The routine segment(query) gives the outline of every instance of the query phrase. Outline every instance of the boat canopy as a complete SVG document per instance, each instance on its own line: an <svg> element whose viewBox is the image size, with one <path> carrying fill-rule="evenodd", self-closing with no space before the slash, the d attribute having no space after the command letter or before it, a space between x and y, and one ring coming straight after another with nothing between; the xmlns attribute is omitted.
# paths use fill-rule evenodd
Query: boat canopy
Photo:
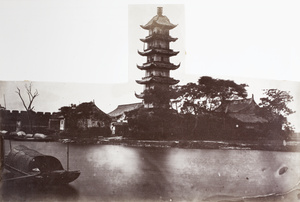
<svg viewBox="0 0 300 202"><path fill-rule="evenodd" d="M11 150L6 159L5 164L10 167L14 169L18 170L22 172L28 173L36 171L44 172L48 172L56 170L63 170L63 167L60 161L56 158L52 156L44 155L34 150L30 149L23 145L19 145Z"/></svg>

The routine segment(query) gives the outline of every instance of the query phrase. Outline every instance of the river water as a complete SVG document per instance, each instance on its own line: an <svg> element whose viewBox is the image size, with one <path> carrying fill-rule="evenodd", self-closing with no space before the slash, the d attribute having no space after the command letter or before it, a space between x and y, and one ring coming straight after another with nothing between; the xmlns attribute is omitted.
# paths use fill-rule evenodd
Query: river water
<svg viewBox="0 0 300 202"><path fill-rule="evenodd" d="M214 150L167 148L152 148L130 147L118 145L88 145L70 144L70 153L69 164L70 170L80 170L81 174L77 180L65 186L37 187L30 185L8 184L2 183L1 188L1 201L161 201L190 201L217 200L221 198L242 197L252 197L260 195L268 195L274 193L284 193L294 188L300 180L300 153L294 152L276 152L248 150ZM60 160L65 168L67 167L67 145L57 142L17 142L11 141L12 147L21 144L25 145L42 153L55 156ZM5 152L9 151L10 143L5 141ZM285 173L279 175L279 170L284 167L288 168ZM300 196L300 191L297 192L292 197ZM285 199L282 195L280 199Z"/></svg>

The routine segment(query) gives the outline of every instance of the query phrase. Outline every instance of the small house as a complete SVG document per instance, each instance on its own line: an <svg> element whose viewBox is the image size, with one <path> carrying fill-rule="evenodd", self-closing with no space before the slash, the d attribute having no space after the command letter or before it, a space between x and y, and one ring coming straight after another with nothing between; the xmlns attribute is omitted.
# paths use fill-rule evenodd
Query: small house
<svg viewBox="0 0 300 202"><path fill-rule="evenodd" d="M84 102L86 103L82 103L76 107L75 111L77 120L77 127L83 129L93 128L97 128L101 127L102 128L107 127L110 125L111 119L109 115L108 115L97 107L94 102Z"/></svg>

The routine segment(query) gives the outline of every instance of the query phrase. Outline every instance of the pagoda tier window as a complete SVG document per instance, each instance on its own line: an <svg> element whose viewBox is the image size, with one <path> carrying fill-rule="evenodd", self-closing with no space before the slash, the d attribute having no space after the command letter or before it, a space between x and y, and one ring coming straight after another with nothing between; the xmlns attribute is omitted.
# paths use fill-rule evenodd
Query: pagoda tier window
<svg viewBox="0 0 300 202"><path fill-rule="evenodd" d="M169 49L169 43L165 41L161 40L156 40L154 41L153 41L146 43L144 50L150 49L152 48L156 48Z"/></svg>
<svg viewBox="0 0 300 202"><path fill-rule="evenodd" d="M155 47L158 48L164 48L164 49L168 48L168 43L164 41L160 40L156 40L158 41L155 41Z"/></svg>
<svg viewBox="0 0 300 202"><path fill-rule="evenodd" d="M156 27L153 29L153 34L162 34L163 32L160 28Z"/></svg>
<svg viewBox="0 0 300 202"><path fill-rule="evenodd" d="M165 70L157 70L155 69L153 70L154 69L146 71L146 77L153 76L158 76L169 77L170 75L169 76L169 71Z"/></svg>
<svg viewBox="0 0 300 202"><path fill-rule="evenodd" d="M154 58L154 56L152 55L150 56L148 56L147 59L147 63L149 63L155 61Z"/></svg>
<svg viewBox="0 0 300 202"><path fill-rule="evenodd" d="M163 60L163 62L169 62L169 57L164 57Z"/></svg>
<svg viewBox="0 0 300 202"><path fill-rule="evenodd" d="M169 49L169 43L165 41L162 41L161 45L162 43L162 48L167 49Z"/></svg>
<svg viewBox="0 0 300 202"><path fill-rule="evenodd" d="M161 34L164 35L169 35L169 30L158 28L160 27L154 27L152 31L150 28L149 33L149 35Z"/></svg>
<svg viewBox="0 0 300 202"><path fill-rule="evenodd" d="M155 54L153 59L155 60L153 61L159 61L159 63L162 59L163 58L159 55Z"/></svg>
<svg viewBox="0 0 300 202"><path fill-rule="evenodd" d="M145 86L145 90L154 89L154 85L152 84L146 84Z"/></svg>

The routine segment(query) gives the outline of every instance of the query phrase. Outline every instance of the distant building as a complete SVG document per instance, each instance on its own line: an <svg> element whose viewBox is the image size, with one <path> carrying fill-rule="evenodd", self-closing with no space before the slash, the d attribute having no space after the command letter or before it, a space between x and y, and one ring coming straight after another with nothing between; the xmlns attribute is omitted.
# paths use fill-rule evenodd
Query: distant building
<svg viewBox="0 0 300 202"><path fill-rule="evenodd" d="M149 35L144 39L140 39L144 44L144 50L137 52L142 56L147 56L147 61L142 65L137 67L141 70L145 70L145 76L141 80L137 80L136 82L145 86L144 91L140 94L136 94L136 98L144 99L144 107L149 108L155 107L152 103L145 102L144 96L145 91L151 89L155 90L158 89L168 89L170 85L176 84L180 81L174 79L170 77L170 70L176 70L180 65L175 65L170 62L170 57L177 55L180 51L173 51L170 47L170 42L174 42L178 39L170 36L169 33L170 30L176 27L176 25L172 24L168 18L163 15L163 8L158 6L157 11L157 15L152 18L145 26L141 25L142 28L149 31ZM164 103L163 106L168 105L168 103Z"/></svg>
<svg viewBox="0 0 300 202"><path fill-rule="evenodd" d="M134 103L130 104L118 105L118 107L116 109L109 113L108 114L112 119L111 125L110 127L113 135L123 135L127 133L128 129L128 125L126 117L126 112L130 112L134 110L141 109L139 108L143 107L143 103Z"/></svg>
<svg viewBox="0 0 300 202"><path fill-rule="evenodd" d="M102 127L102 128L110 125L111 119L108 115L97 107L94 102L84 102L86 103L82 103L76 107L75 112L76 122L77 127L83 129ZM68 119L65 120L68 121Z"/></svg>
<svg viewBox="0 0 300 202"><path fill-rule="evenodd" d="M105 113L96 106L94 102L86 102L80 104L77 106L73 105L69 107L62 107L65 111L51 113L47 112L30 112L31 119L33 131L41 133L46 132L55 132L69 130L75 131L91 129L97 129L97 131L105 131L105 133L109 132L110 133L109 129L111 121L111 117ZM0 130L6 130L11 132L16 131L23 131L28 134L30 126L27 111L18 111L0 110Z"/></svg>
<svg viewBox="0 0 300 202"><path fill-rule="evenodd" d="M53 113L50 119L49 120L49 129L51 129L57 131L64 131L65 129L65 117L61 115L58 114L60 113Z"/></svg>
<svg viewBox="0 0 300 202"><path fill-rule="evenodd" d="M247 99L233 100L228 100L221 104L221 106L216 109L215 112L224 114L226 119L230 119L229 123L232 124L233 127L240 128L257 131L262 130L264 124L268 123L268 121L260 115L261 109L256 103L253 96L252 97Z"/></svg>
<svg viewBox="0 0 300 202"><path fill-rule="evenodd" d="M134 110L137 109L141 108L144 105L141 103L131 103L133 104L128 104L118 105L118 107L116 109L109 113L107 114L114 120L112 121L120 122L124 122L125 120L125 112L129 112Z"/></svg>

